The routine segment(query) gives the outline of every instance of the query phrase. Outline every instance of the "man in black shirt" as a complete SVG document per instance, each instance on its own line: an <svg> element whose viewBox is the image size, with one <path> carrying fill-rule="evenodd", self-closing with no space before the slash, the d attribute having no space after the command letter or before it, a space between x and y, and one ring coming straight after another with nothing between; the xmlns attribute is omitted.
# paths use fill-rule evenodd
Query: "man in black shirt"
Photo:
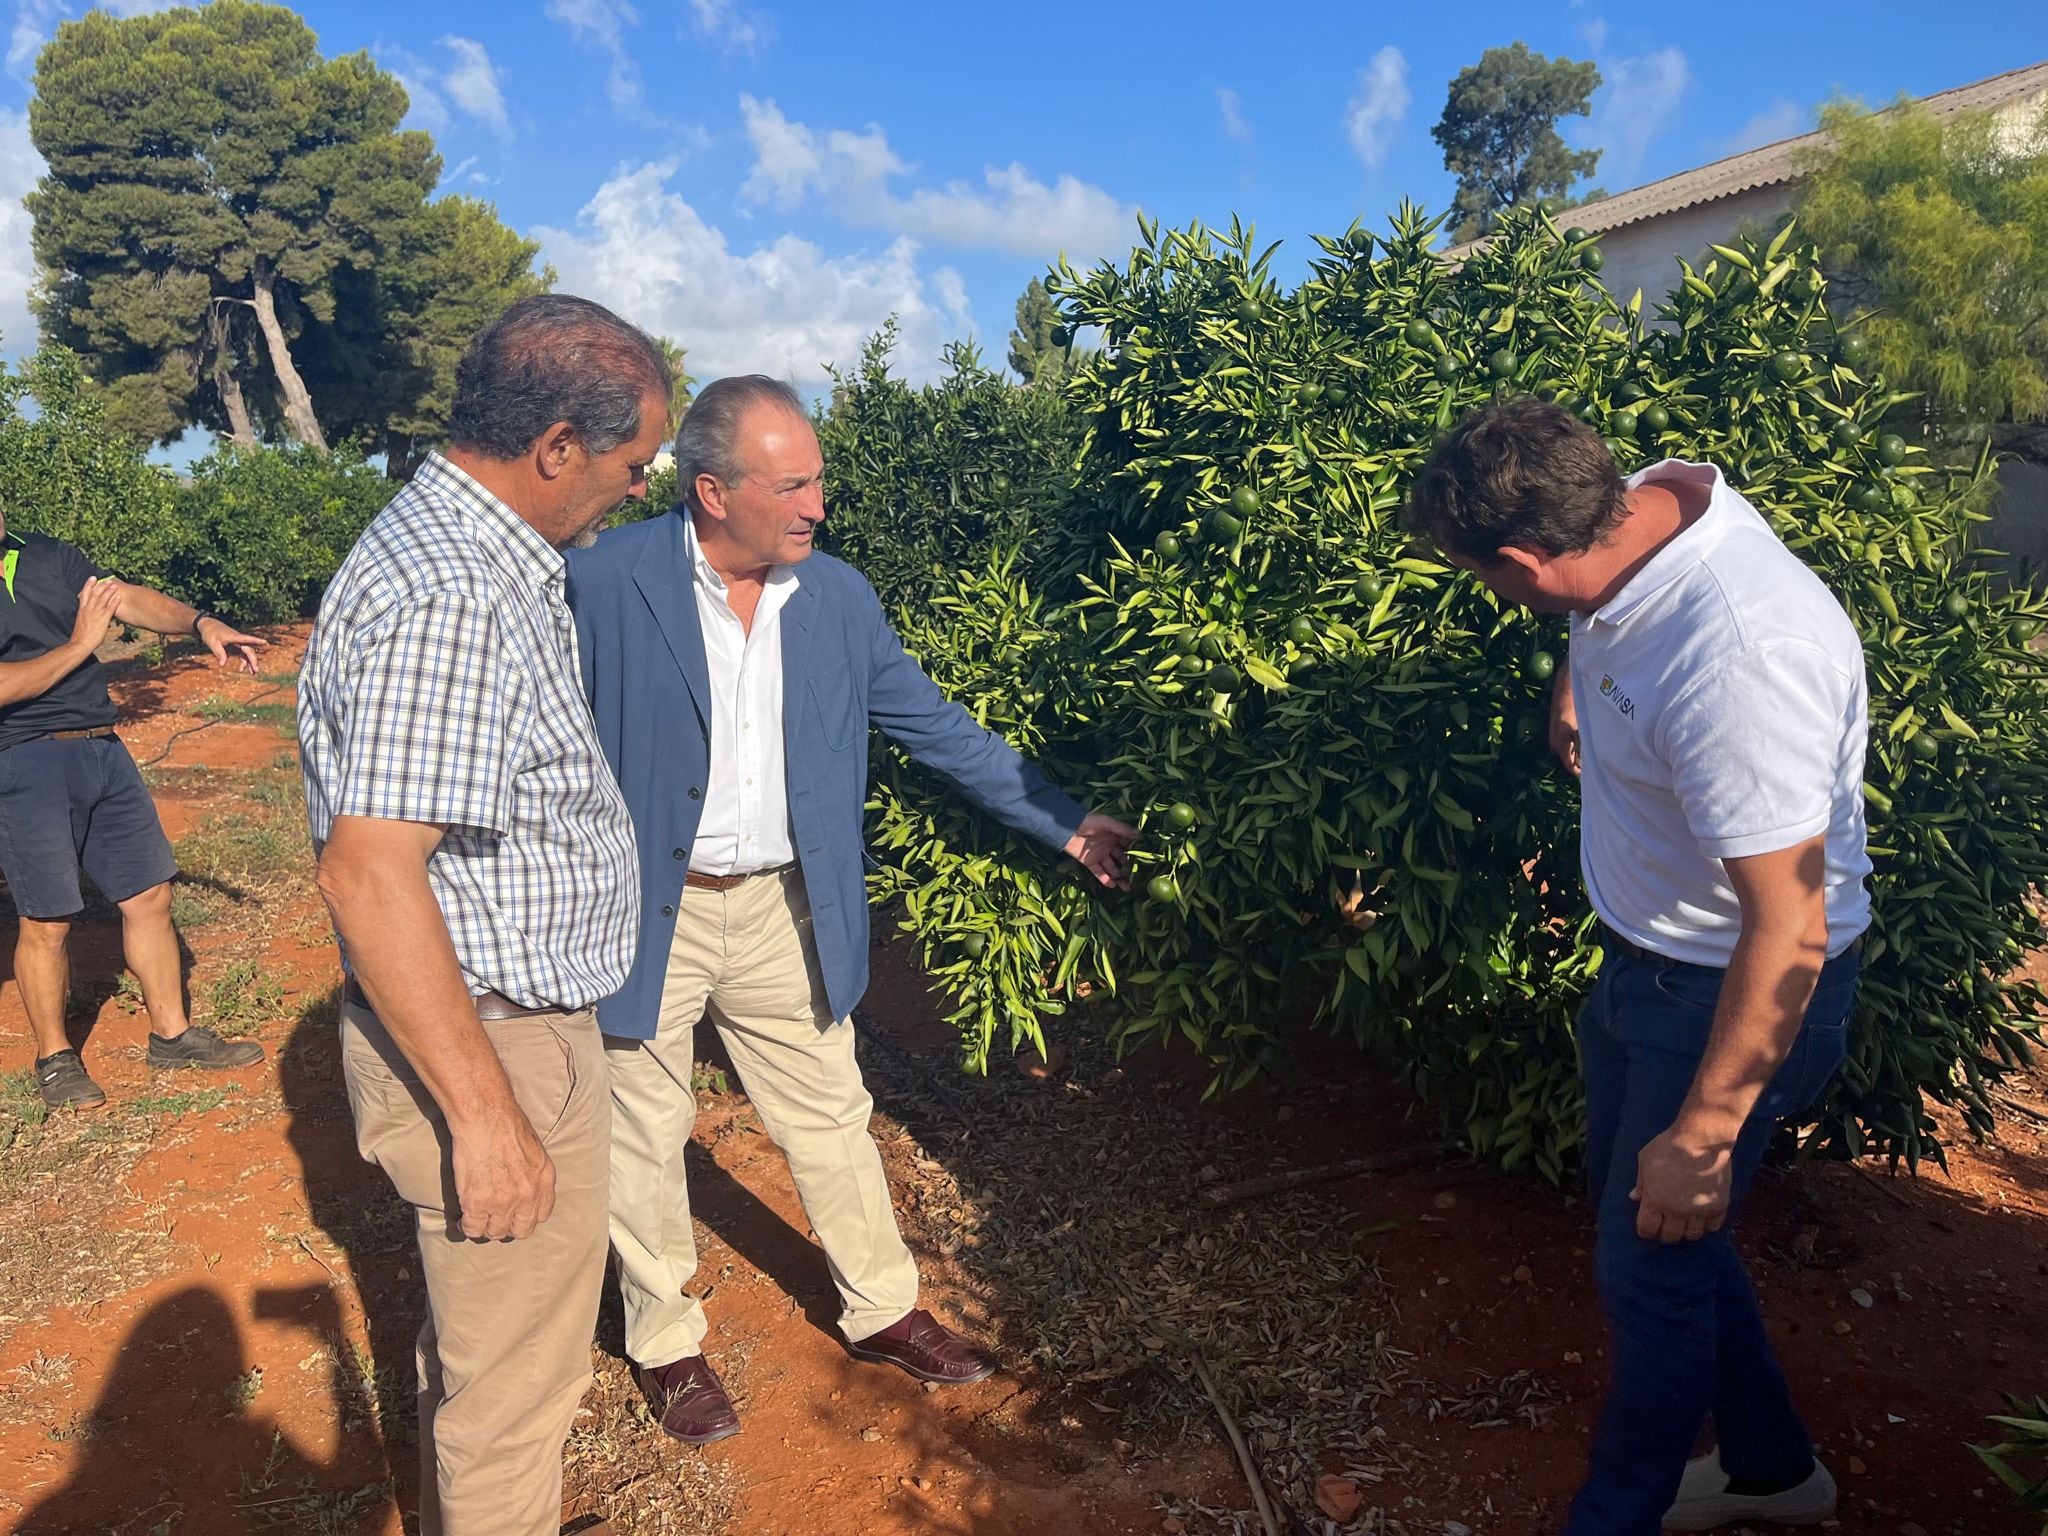
<svg viewBox="0 0 2048 1536"><path fill-rule="evenodd" d="M115 708L95 652L112 620L169 635L194 633L224 666L233 658L248 672L265 642L153 590L109 577L76 548L54 538L9 532L0 511L0 865L20 919L14 970L37 1046L37 1083L47 1104L94 1107L106 1101L65 1034L69 921L82 907L81 870L121 911L125 957L143 995L151 1031L146 1060L156 1068L244 1066L262 1060L263 1048L251 1041L229 1041L187 1019L178 945L169 910L175 861L138 768L114 732Z"/></svg>

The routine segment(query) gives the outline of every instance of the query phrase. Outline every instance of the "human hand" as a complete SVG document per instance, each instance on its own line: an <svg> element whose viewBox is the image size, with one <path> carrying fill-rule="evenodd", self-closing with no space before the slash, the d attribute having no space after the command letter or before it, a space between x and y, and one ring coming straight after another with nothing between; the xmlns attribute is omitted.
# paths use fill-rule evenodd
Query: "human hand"
<svg viewBox="0 0 2048 1536"><path fill-rule="evenodd" d="M78 607L70 642L89 652L94 651L104 641L107 630L114 618L123 594L123 585L118 579L110 577L89 578L78 594Z"/></svg>
<svg viewBox="0 0 2048 1536"><path fill-rule="evenodd" d="M503 1240L528 1238L552 1213L556 1179L554 1164L523 1113L515 1109L475 1130L452 1136L456 1200L463 1235L474 1239Z"/></svg>
<svg viewBox="0 0 2048 1536"><path fill-rule="evenodd" d="M1568 667L1559 671L1554 682L1548 744L1573 777L1581 773L1580 734Z"/></svg>
<svg viewBox="0 0 2048 1536"><path fill-rule="evenodd" d="M256 653L267 646L268 642L258 637L238 632L218 618L208 615L198 620L195 630L196 635L212 654L219 665L229 666L231 650L242 671L253 674L256 670Z"/></svg>
<svg viewBox="0 0 2048 1536"><path fill-rule="evenodd" d="M1090 811L1064 847L1064 851L1088 869L1102 885L1128 890L1130 886L1127 852L1138 836L1135 829L1104 813Z"/></svg>
<svg viewBox="0 0 2048 1536"><path fill-rule="evenodd" d="M1695 1240L1722 1227L1728 1217L1735 1139L1696 1133L1676 1124L1644 1146L1639 1155L1637 1182L1630 1196L1638 1202L1637 1232L1643 1239L1671 1243Z"/></svg>

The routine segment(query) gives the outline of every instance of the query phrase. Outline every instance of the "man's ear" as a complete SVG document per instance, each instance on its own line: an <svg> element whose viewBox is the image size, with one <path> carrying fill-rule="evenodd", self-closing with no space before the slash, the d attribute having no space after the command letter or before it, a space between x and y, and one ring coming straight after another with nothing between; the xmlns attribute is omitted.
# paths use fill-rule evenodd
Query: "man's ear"
<svg viewBox="0 0 2048 1536"><path fill-rule="evenodd" d="M537 440L533 452L536 470L545 481L557 478L566 471L579 440L577 430L567 421L559 421L550 425Z"/></svg>
<svg viewBox="0 0 2048 1536"><path fill-rule="evenodd" d="M1514 566L1529 576L1539 576L1547 566L1553 557L1546 552L1531 546L1509 544L1501 547L1496 563Z"/></svg>
<svg viewBox="0 0 2048 1536"><path fill-rule="evenodd" d="M723 522L727 516L722 483L709 473L699 473L694 483L695 503L710 516Z"/></svg>

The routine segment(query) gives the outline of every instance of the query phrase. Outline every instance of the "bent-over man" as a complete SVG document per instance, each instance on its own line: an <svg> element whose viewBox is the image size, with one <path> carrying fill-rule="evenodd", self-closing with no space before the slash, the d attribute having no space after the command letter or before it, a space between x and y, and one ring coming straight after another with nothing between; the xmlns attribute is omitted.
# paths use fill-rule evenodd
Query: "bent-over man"
<svg viewBox="0 0 2048 1536"><path fill-rule="evenodd" d="M579 681L561 548L589 537L625 498L641 496L666 425L671 373L648 337L591 302L549 294L517 303L472 342L458 369L447 456L434 455L366 531L327 592L303 668L299 726L319 884L333 916L348 971L341 1025L343 1067L360 1148L414 1208L429 1309L418 1343L421 1530L429 1536L555 1536L560 1524L561 1448L585 1388L605 1252L610 1102L593 1004L627 981L639 899L630 819L599 748Z"/></svg>
<svg viewBox="0 0 2048 1536"><path fill-rule="evenodd" d="M1844 1058L1869 910L1862 783L1868 724L1862 645L1843 608L1714 466L1667 460L1623 480L1600 437L1557 405L1516 397L1470 414L1434 453L1411 491L1410 523L1504 598L1570 618L1570 664L1556 681L1553 744L1581 779L1583 878L1604 931L1605 960L1577 1029L1589 1115L1588 1170L1597 1217L1596 1282L1612 1335L1612 1378L1566 1536L1645 1536L1743 1521L1809 1525L1833 1516L1837 1493L1793 1404L1729 1228L1778 1122L1815 1102ZM1720 1448L1688 1466L1687 1455L1710 1412Z"/></svg>
<svg viewBox="0 0 2048 1536"><path fill-rule="evenodd" d="M113 620L166 635L195 635L224 667L232 662L250 673L265 642L158 591L111 577L77 548L56 538L10 531L0 508L0 865L20 918L14 970L36 1046L35 1077L43 1102L52 1107L94 1108L107 1101L66 1034L70 922L85 904L80 874L89 877L121 915L124 958L142 994L150 1030L145 1059L154 1070L240 1068L263 1060L263 1048L252 1040L229 1040L188 1020L179 943L171 918L171 883L178 866L138 767L116 733L116 710L96 651Z"/></svg>
<svg viewBox="0 0 2048 1536"><path fill-rule="evenodd" d="M627 1316L627 1347L668 1433L691 1444L736 1434L739 1420L703 1349L704 1308L683 1289L697 1265L683 1159L694 1119L693 1034L707 1007L765 1129L784 1153L841 1299L840 1329L853 1354L934 1382L975 1382L996 1369L992 1357L918 1307L918 1271L898 1232L855 1053L851 1013L867 984L868 928L861 835L871 721L1005 823L1077 858L1106 883L1123 883L1131 828L1079 806L941 693L905 654L870 586L855 570L811 547L823 515L821 449L799 398L783 383L754 375L715 381L689 407L674 450L683 505L669 515L609 532L571 561L570 594L600 738L635 816L645 896L634 968L623 990L600 1007L613 1083L612 1228Z"/></svg>

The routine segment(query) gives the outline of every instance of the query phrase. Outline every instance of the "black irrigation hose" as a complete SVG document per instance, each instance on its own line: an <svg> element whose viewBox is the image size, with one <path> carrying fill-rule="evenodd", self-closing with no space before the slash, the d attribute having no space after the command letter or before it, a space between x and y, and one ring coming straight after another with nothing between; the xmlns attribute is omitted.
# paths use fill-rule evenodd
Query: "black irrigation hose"
<svg viewBox="0 0 2048 1536"><path fill-rule="evenodd" d="M175 732L167 739L162 749L152 757L137 764L139 768L149 768L164 760L180 740L223 723L234 723L232 715L224 715ZM290 684L275 684L249 699L232 701L238 706L254 705L285 690Z"/></svg>

